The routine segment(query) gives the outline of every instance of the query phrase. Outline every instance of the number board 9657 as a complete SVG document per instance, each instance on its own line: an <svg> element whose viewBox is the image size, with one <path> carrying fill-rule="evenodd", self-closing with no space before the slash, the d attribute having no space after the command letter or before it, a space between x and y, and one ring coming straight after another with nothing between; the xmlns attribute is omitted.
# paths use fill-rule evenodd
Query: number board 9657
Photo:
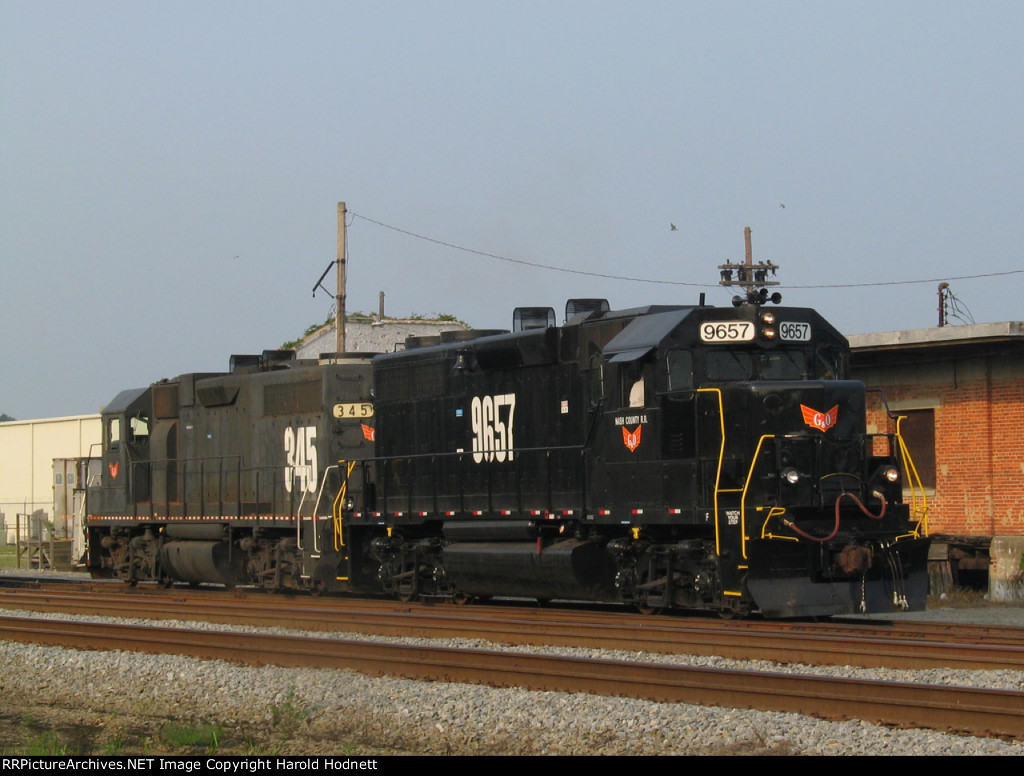
<svg viewBox="0 0 1024 776"><path fill-rule="evenodd" d="M789 341L806 342L811 340L812 328L810 323L788 321L779 323L779 336L782 341Z"/></svg>
<svg viewBox="0 0 1024 776"><path fill-rule="evenodd" d="M723 343L753 341L756 327L750 322L742 321L709 321L700 324L700 337L702 342L709 343Z"/></svg>

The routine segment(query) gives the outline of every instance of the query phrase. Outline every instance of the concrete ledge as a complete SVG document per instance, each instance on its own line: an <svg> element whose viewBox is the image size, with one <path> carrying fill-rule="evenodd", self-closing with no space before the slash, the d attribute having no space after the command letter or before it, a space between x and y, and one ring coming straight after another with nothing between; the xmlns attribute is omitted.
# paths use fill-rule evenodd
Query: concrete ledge
<svg viewBox="0 0 1024 776"><path fill-rule="evenodd" d="M892 349L909 348L932 345L962 343L976 343L990 341L1018 341L1024 338L1024 321L1004 322L962 325L909 330L847 335L852 350Z"/></svg>
<svg viewBox="0 0 1024 776"><path fill-rule="evenodd" d="M990 546L989 591L989 600L1003 602L1024 601L1024 536L994 536Z"/></svg>

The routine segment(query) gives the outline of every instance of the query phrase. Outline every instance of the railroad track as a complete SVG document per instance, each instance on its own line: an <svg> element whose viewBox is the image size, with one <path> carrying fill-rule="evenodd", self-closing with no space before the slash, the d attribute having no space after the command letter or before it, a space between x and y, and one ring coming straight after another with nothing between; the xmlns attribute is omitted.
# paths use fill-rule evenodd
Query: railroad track
<svg viewBox="0 0 1024 776"><path fill-rule="evenodd" d="M0 608L148 619L167 619L399 637L483 639L506 644L590 648L723 657L729 659L918 670L932 668L992 670L1024 670L1024 629L920 623L788 623L641 616L619 612L611 613L514 607L459 607L362 600L219 593L103 586L83 592L61 588L42 590L0 589Z"/></svg>
<svg viewBox="0 0 1024 776"><path fill-rule="evenodd" d="M141 651L156 654L176 654L248 664L354 670L371 675L387 675L419 680L478 683L491 686L592 693L659 701L808 714L828 719L862 719L879 724L940 730L948 732L1024 738L1024 693L1019 692L722 669L697 668L662 664L399 644L344 639L72 621L0 616L0 639L90 649Z"/></svg>

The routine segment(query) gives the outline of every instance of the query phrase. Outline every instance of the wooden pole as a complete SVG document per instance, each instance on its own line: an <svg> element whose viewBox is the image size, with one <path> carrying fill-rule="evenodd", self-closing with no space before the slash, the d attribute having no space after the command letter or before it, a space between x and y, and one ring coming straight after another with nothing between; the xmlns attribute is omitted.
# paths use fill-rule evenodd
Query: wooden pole
<svg viewBox="0 0 1024 776"><path fill-rule="evenodd" d="M751 238L751 229L749 226L744 228L745 246L746 281L753 281L752 239Z"/></svg>
<svg viewBox="0 0 1024 776"><path fill-rule="evenodd" d="M345 328L346 276L346 202L338 202L337 273L336 316L336 353L345 353Z"/></svg>

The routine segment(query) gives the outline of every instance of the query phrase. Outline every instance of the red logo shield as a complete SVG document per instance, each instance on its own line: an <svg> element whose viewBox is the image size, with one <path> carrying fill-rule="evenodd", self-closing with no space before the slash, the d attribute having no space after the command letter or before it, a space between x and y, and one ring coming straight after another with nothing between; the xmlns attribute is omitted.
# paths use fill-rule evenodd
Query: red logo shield
<svg viewBox="0 0 1024 776"><path fill-rule="evenodd" d="M836 423L838 414L838 405L836 405L827 412L821 412L801 404L801 409L804 422L810 427L818 429L824 433Z"/></svg>
<svg viewBox="0 0 1024 776"><path fill-rule="evenodd" d="M115 462L110 464L109 464L108 468L112 479L117 479L119 471L119 462Z"/></svg>
<svg viewBox="0 0 1024 776"><path fill-rule="evenodd" d="M361 424L362 432L365 439L369 441L375 441L375 428L369 426L365 424Z"/></svg>
<svg viewBox="0 0 1024 776"><path fill-rule="evenodd" d="M624 426L622 429L623 437L623 441L626 447L633 453L640 444L641 438L642 426L637 426L634 432L629 432Z"/></svg>

